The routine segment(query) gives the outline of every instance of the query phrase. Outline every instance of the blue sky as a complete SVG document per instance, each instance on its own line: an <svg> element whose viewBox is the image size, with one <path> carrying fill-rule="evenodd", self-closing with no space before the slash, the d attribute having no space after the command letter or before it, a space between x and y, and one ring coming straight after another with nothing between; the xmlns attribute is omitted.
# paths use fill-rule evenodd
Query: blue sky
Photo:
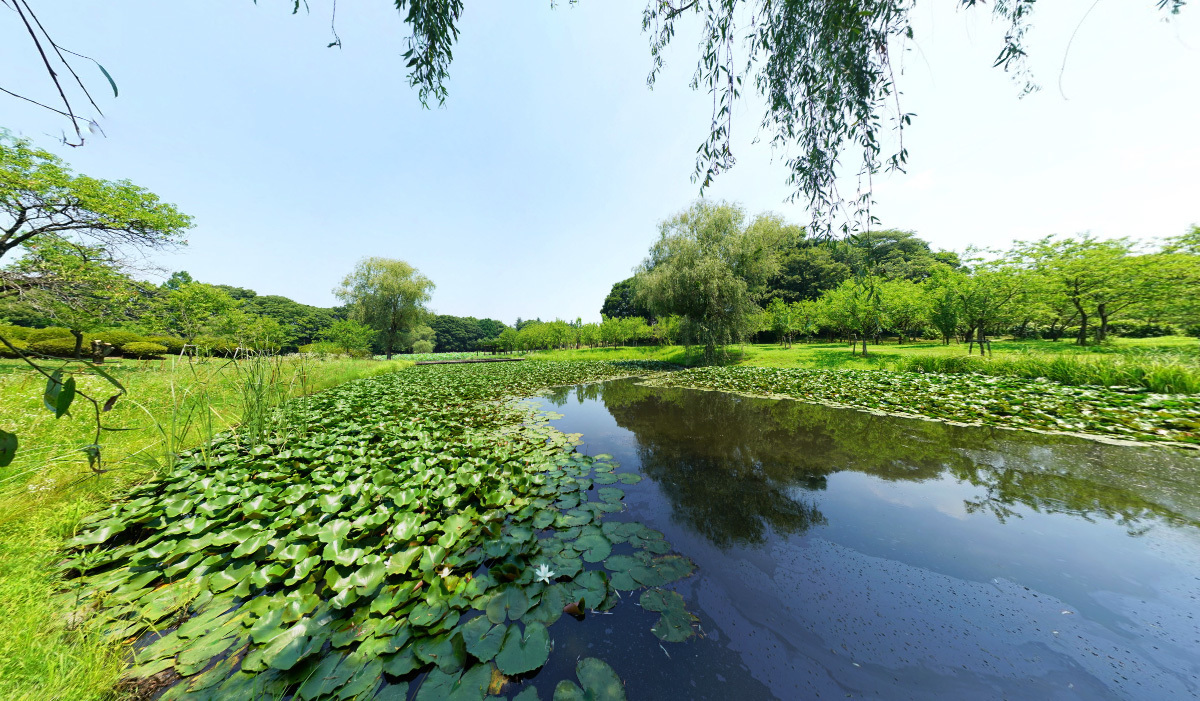
<svg viewBox="0 0 1200 701"><path fill-rule="evenodd" d="M656 235L657 223L688 205L698 194L690 178L694 152L707 131L712 99L687 87L696 59L695 37L681 32L668 57L668 68L652 92L644 86L649 58L637 0L584 0L578 4L468 2L444 107L424 111L406 81L402 58L405 28L386 0L339 3L337 29L345 48L329 50L329 3L315 0L310 14L290 15L291 0L130 0L114 3L56 0L37 9L61 45L98 58L115 77L122 93L114 100L95 69L85 70L107 116L102 122L106 135L77 150L54 143L63 123L50 114L4 98L0 125L34 139L91 176L133 179L197 218L188 247L157 262L205 281L237 285L323 307L336 303L330 291L360 258L371 255L403 258L438 283L432 305L440 313L494 317L595 318L611 283L628 276ZM904 109L918 114L905 139L911 155L909 173L877 180L878 213L885 226L913 230L939 247L1004 246L1014 239L1078 232L1145 238L1178 234L1200 218L1200 102L1200 7L1167 22L1152 2L1099 1L1039 3L1028 43L1042 91L1023 100L1010 77L990 66L1003 35L986 11L957 11L951 3L919 3L915 42L898 59ZM800 224L809 220L802 204L788 204L783 160L757 139L761 105L751 98L738 109L734 126L737 167L720 178L708 196L742 203L750 212L775 211ZM11 13L0 7L0 57L6 88L51 99Z"/></svg>

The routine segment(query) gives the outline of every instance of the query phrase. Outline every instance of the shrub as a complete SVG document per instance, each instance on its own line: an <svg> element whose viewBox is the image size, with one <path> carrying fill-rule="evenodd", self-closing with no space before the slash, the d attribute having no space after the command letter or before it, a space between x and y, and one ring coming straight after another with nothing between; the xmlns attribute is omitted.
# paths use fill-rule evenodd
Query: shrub
<svg viewBox="0 0 1200 701"><path fill-rule="evenodd" d="M413 345L412 349L414 354L423 354L432 353L434 348L434 344L427 340L418 340Z"/></svg>
<svg viewBox="0 0 1200 701"><path fill-rule="evenodd" d="M168 351L167 346L156 343L139 341L135 341L126 344L123 349L123 355L127 357L144 358L148 358L160 356Z"/></svg>
<svg viewBox="0 0 1200 701"><path fill-rule="evenodd" d="M341 351L336 344L328 342L320 342L320 341L298 347L298 353L313 354L324 356L329 355L340 355Z"/></svg>
<svg viewBox="0 0 1200 701"><path fill-rule="evenodd" d="M0 334L6 338L11 342L15 340L28 341L28 336L32 329L20 326L3 324L5 325L0 325Z"/></svg>
<svg viewBox="0 0 1200 701"><path fill-rule="evenodd" d="M40 329L34 329L29 332L25 339L28 343L32 344L36 342L67 337L74 339L69 329L58 327L48 327Z"/></svg>
<svg viewBox="0 0 1200 701"><path fill-rule="evenodd" d="M228 357L232 357L238 347L237 343L219 337L209 336L197 336L193 342L196 346L197 354L203 356Z"/></svg>
<svg viewBox="0 0 1200 701"><path fill-rule="evenodd" d="M1118 323L1110 325L1110 332L1118 336L1130 338L1147 338L1168 336L1173 335L1175 330L1169 325L1162 324L1140 323Z"/></svg>
<svg viewBox="0 0 1200 701"><path fill-rule="evenodd" d="M176 337L166 336L148 336L143 339L144 341L165 346L169 354L177 355L183 351L185 340Z"/></svg>
<svg viewBox="0 0 1200 701"><path fill-rule="evenodd" d="M85 346L89 348L91 340L99 340L105 343L111 344L117 352L122 352L126 344L137 342L143 342L151 340L129 330L118 329L90 332L86 332L84 335Z"/></svg>
<svg viewBox="0 0 1200 701"><path fill-rule="evenodd" d="M24 340L6 335L7 340L16 348L23 352L28 349L28 345ZM18 356L4 344L0 343L0 358L17 358Z"/></svg>
<svg viewBox="0 0 1200 701"><path fill-rule="evenodd" d="M45 355L50 356L66 358L74 358L76 342L74 337L57 337L41 340L29 342L28 346L31 351ZM85 347L81 349L83 354L88 354L91 348Z"/></svg>
<svg viewBox="0 0 1200 701"><path fill-rule="evenodd" d="M1186 335L1194 337L1200 337L1200 324L1195 324L1197 325L1188 326L1185 330Z"/></svg>

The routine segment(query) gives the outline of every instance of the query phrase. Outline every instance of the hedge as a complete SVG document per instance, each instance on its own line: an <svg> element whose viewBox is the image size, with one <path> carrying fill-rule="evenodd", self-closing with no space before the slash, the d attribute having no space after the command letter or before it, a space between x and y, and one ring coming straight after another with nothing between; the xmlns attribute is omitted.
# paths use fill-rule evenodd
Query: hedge
<svg viewBox="0 0 1200 701"><path fill-rule="evenodd" d="M168 347L157 343L138 341L125 344L123 351L123 355L127 357L144 358L148 358L160 356L168 352Z"/></svg>
<svg viewBox="0 0 1200 701"><path fill-rule="evenodd" d="M63 338L59 337L30 342L28 346L31 351L45 355L66 358L75 358L76 341L74 337ZM81 350L82 355L90 356L90 348L86 343Z"/></svg>
<svg viewBox="0 0 1200 701"><path fill-rule="evenodd" d="M20 351L25 352L28 348L28 344L22 339L11 337L6 335L7 340ZM0 342L0 358L18 358L17 354L10 350L8 346L7 346Z"/></svg>
<svg viewBox="0 0 1200 701"><path fill-rule="evenodd" d="M29 332L25 339L28 343L32 344L36 342L67 337L74 338L70 330L65 328L57 327L49 327L40 329L34 329Z"/></svg>

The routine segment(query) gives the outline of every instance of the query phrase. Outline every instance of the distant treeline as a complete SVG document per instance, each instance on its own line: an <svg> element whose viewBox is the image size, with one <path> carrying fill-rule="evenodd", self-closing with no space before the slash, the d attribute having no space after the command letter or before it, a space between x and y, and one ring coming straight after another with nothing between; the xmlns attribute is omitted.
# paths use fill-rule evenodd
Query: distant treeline
<svg viewBox="0 0 1200 701"><path fill-rule="evenodd" d="M1102 342L1112 335L1143 337L1179 333L1200 334L1200 230L1194 226L1189 232L1154 245L1139 245L1127 239L1099 239L1086 235L1017 242L1006 251L970 250L965 261L953 252L936 251L910 231L869 232L839 241L813 240L800 235L772 254L777 257L775 271L755 297L759 308L738 331L741 341L791 341L819 337L877 341L882 337L978 340L1000 334L1021 338L1073 338L1079 344ZM668 328L658 332L650 299L636 277L616 282L600 310L605 317L645 319L650 337L668 338L677 320L668 320Z"/></svg>
<svg viewBox="0 0 1200 701"><path fill-rule="evenodd" d="M49 306L36 303L36 298L16 296L0 300L0 326L18 349L65 357L73 357L77 345L83 354L89 353L93 339L111 345L114 354L142 357L179 353L189 346L214 355L232 355L239 349L268 349L273 352L290 353L340 339L338 325L347 325L347 310L343 307L324 308L303 304L280 295L262 295L248 288L199 282L185 271L179 271L159 286L127 280L130 289L137 290L116 309L86 308L92 318L65 314L62 305ZM497 320L430 314L423 324L403 335L403 351L410 352L415 343L429 343L439 352L475 351L495 344L480 343L498 337L509 326ZM383 353L380 339L369 338L372 353ZM0 346L0 358L15 355L6 348Z"/></svg>

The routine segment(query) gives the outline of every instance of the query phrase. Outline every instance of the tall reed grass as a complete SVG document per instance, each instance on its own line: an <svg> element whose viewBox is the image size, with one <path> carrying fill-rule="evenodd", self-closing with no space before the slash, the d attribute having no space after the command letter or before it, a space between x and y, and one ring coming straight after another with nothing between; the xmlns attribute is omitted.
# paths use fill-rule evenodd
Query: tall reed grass
<svg viewBox="0 0 1200 701"><path fill-rule="evenodd" d="M982 358L975 356L912 356L895 359L893 369L906 372L975 373L999 376L1030 378L1045 378L1062 384L1136 388L1164 394L1200 394L1200 356L1189 352L1171 351L1135 351L1088 357L1039 353L1025 353L1018 357Z"/></svg>

